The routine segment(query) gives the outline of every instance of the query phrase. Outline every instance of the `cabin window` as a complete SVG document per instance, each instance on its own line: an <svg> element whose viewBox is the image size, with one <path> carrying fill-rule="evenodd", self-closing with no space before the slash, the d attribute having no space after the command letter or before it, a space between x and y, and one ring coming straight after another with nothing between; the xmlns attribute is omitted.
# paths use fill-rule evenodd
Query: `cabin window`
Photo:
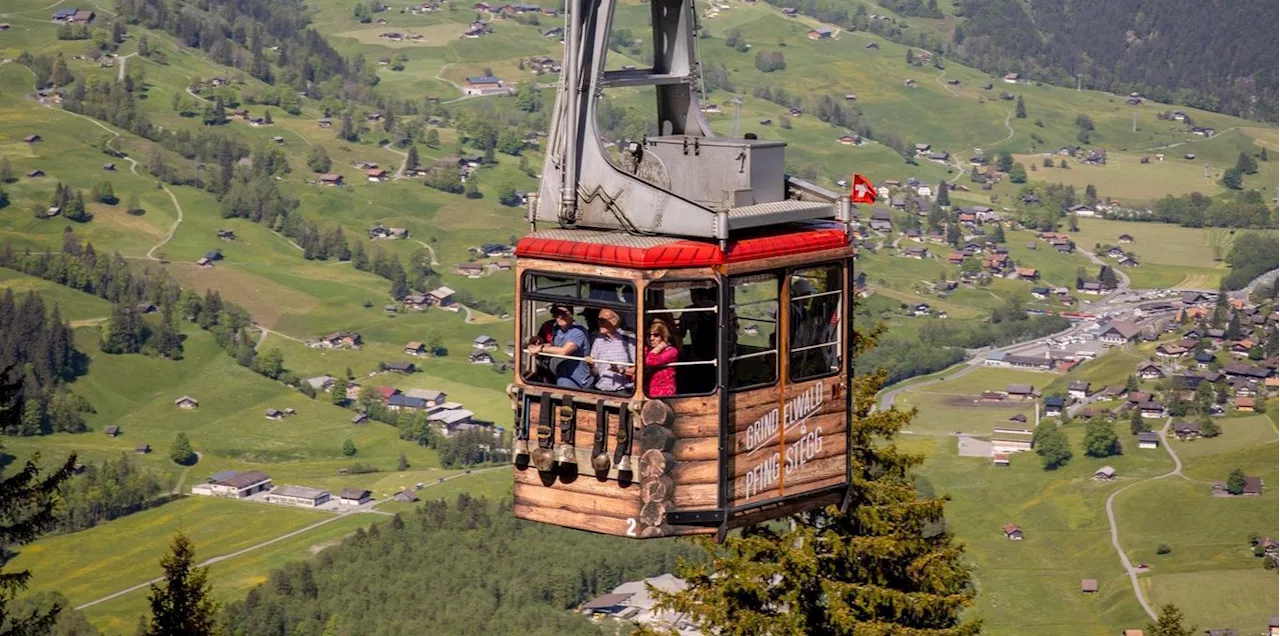
<svg viewBox="0 0 1280 636"><path fill-rule="evenodd" d="M730 280L730 320L728 360L729 364L729 389L739 390L770 385L777 381L778 355L776 337L780 280L778 273L766 273L739 277Z"/></svg>
<svg viewBox="0 0 1280 636"><path fill-rule="evenodd" d="M645 392L650 397L660 398L680 396L706 395L715 394L718 376L717 361L720 330L718 326L717 287L713 280L656 282L648 285L645 291L645 315L642 344L645 363Z"/></svg>
<svg viewBox="0 0 1280 636"><path fill-rule="evenodd" d="M528 272L523 279L521 314L523 331L519 370L525 382L536 385L550 386L629 397L634 394L636 372L638 368L636 332L637 322L635 288L631 282Z"/></svg>
<svg viewBox="0 0 1280 636"><path fill-rule="evenodd" d="M788 368L791 381L803 381L834 375L840 371L843 333L842 309L843 269L839 263L794 270L790 274L790 295Z"/></svg>

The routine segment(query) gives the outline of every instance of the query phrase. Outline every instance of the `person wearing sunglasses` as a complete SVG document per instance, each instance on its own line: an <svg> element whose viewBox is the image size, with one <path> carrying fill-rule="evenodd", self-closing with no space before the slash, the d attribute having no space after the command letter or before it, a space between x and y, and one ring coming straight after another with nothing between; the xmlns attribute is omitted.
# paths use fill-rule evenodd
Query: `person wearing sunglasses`
<svg viewBox="0 0 1280 636"><path fill-rule="evenodd" d="M668 366L678 361L679 351L672 343L671 333L666 324L659 320L653 320L647 331L645 362L647 377L647 394L651 397L670 397L676 394L675 367Z"/></svg>

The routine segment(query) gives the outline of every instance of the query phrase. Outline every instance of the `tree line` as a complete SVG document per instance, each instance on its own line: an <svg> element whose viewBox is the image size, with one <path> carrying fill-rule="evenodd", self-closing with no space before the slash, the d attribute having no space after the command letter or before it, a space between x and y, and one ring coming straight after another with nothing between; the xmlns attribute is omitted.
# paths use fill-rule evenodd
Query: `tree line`
<svg viewBox="0 0 1280 636"><path fill-rule="evenodd" d="M155 473L140 466L130 456L122 453L117 460L106 459L100 464L86 464L82 474L64 484L61 490L63 500L55 530L61 532L73 532L90 528L104 522L142 510L156 503L156 498L164 491L165 486Z"/></svg>
<svg viewBox="0 0 1280 636"><path fill-rule="evenodd" d="M455 502L431 501L382 525L369 526L310 561L291 564L270 574L268 581L251 590L244 600L229 604L224 614L228 631L246 636L262 636L287 633L302 636L375 636L423 631L424 624L437 633L599 634L599 628L584 617L567 611L593 596L606 593L620 583L672 571L678 557L694 558L695 551L683 542L643 542L591 534L514 519L508 501L497 505L462 493ZM573 545L570 559L555 551L545 547Z"/></svg>
<svg viewBox="0 0 1280 636"><path fill-rule="evenodd" d="M71 392L66 383L85 372L87 360L74 346L73 333L69 323L61 318L60 310L56 303L50 310L40 295L30 290L19 300L10 288L6 288L0 298L0 382L16 386L10 403L0 404L0 431L7 435L27 436L61 432L78 433L86 430L82 414L92 410L86 399Z"/></svg>

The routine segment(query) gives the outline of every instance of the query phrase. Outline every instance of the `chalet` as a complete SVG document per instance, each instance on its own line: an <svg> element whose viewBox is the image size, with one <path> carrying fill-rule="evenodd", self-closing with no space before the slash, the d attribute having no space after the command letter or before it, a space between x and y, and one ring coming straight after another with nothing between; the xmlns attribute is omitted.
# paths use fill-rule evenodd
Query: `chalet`
<svg viewBox="0 0 1280 636"><path fill-rule="evenodd" d="M196 262L197 265L202 268L208 268L213 266L213 262L206 257L200 257Z"/></svg>
<svg viewBox="0 0 1280 636"><path fill-rule="evenodd" d="M1246 496L1254 496L1261 495L1263 491L1263 480L1259 477L1246 476L1244 489L1242 494Z"/></svg>
<svg viewBox="0 0 1280 636"><path fill-rule="evenodd" d="M428 300L428 304L438 306L444 308L451 307L454 303L454 296L455 292L451 288L445 287L440 287L427 293Z"/></svg>
<svg viewBox="0 0 1280 636"><path fill-rule="evenodd" d="M372 493L367 490L356 488L343 488L339 494L339 503L342 505L362 505L372 501Z"/></svg>
<svg viewBox="0 0 1280 636"><path fill-rule="evenodd" d="M1216 361L1216 356L1209 352L1205 351L1196 354L1194 358L1196 362L1197 367L1201 369L1207 369L1212 363Z"/></svg>
<svg viewBox="0 0 1280 636"><path fill-rule="evenodd" d="M485 269L483 265L476 263L461 263L456 266L456 272L469 278L478 278L482 276Z"/></svg>
<svg viewBox="0 0 1280 636"><path fill-rule="evenodd" d="M477 336L473 341L473 348L489 351L496 351L498 347L498 340L486 335Z"/></svg>
<svg viewBox="0 0 1280 636"><path fill-rule="evenodd" d="M783 7L781 13L785 16L792 17L796 17L798 14L798 9L791 7Z"/></svg>
<svg viewBox="0 0 1280 636"><path fill-rule="evenodd" d="M216 233L217 238L221 240L232 241L236 239L235 234L233 230L227 229L219 229Z"/></svg>
<svg viewBox="0 0 1280 636"><path fill-rule="evenodd" d="M314 390L324 392L330 391L336 382L334 377L327 375L325 375L308 378L302 382L308 385Z"/></svg>
<svg viewBox="0 0 1280 636"><path fill-rule="evenodd" d="M40 178L45 176L45 173L41 170L37 169L26 172L26 176L29 178Z"/></svg>
<svg viewBox="0 0 1280 636"><path fill-rule="evenodd" d="M135 448L135 452L139 454L149 454L152 450L149 444L145 443L139 443Z"/></svg>
<svg viewBox="0 0 1280 636"><path fill-rule="evenodd" d="M380 182L388 178L388 174L385 169L377 168L374 168L366 170L366 176L369 181L374 182Z"/></svg>
<svg viewBox="0 0 1280 636"><path fill-rule="evenodd" d="M114 437L120 434L120 428L117 426L111 425L113 426L108 426L104 429L104 433L110 437Z"/></svg>
<svg viewBox="0 0 1280 636"><path fill-rule="evenodd" d="M1199 438L1201 435L1200 423L1191 421L1173 423L1172 429L1178 439L1184 441Z"/></svg>
<svg viewBox="0 0 1280 636"><path fill-rule="evenodd" d="M429 306L429 297L425 294L411 294L402 301L406 308L417 310L422 310ZM388 305L389 311L394 312L396 306Z"/></svg>
<svg viewBox="0 0 1280 636"><path fill-rule="evenodd" d="M205 252L204 258L210 261L215 261L222 260L223 256L220 250L216 249Z"/></svg>
<svg viewBox="0 0 1280 636"><path fill-rule="evenodd" d="M1037 280L1039 276L1038 270L1036 268L1022 267L1016 267L1015 270L1017 276L1020 280L1031 281Z"/></svg>
<svg viewBox="0 0 1280 636"><path fill-rule="evenodd" d="M352 332L338 331L322 336L318 341L319 347L332 348L358 348L363 344L361 334L357 332Z"/></svg>
<svg viewBox="0 0 1280 636"><path fill-rule="evenodd" d="M1078 204L1068 208L1068 211L1075 214L1080 217L1092 217L1096 215L1096 210L1090 206L1082 204Z"/></svg>
<svg viewBox="0 0 1280 636"><path fill-rule="evenodd" d="M1251 379L1258 381L1266 379L1273 374L1270 369L1244 364L1236 363L1227 365L1222 369L1228 378L1240 378Z"/></svg>
<svg viewBox="0 0 1280 636"><path fill-rule="evenodd" d="M546 30L542 32L543 37L552 38L562 38L564 34L563 27L558 26Z"/></svg>
<svg viewBox="0 0 1280 636"><path fill-rule="evenodd" d="M283 145L286 141L284 137L276 135L271 138L273 142L279 145Z"/></svg>
<svg viewBox="0 0 1280 636"><path fill-rule="evenodd" d="M842 136L838 140L840 144L847 145L857 145L860 141L860 137L856 135L851 135L847 134Z"/></svg>
<svg viewBox="0 0 1280 636"><path fill-rule="evenodd" d="M1131 256L1126 256L1121 257L1118 261L1118 265L1123 267L1132 268L1137 267L1141 264L1136 259Z"/></svg>
<svg viewBox="0 0 1280 636"><path fill-rule="evenodd" d="M110 171L114 172L116 168L114 163L110 162L103 164L102 169L105 171Z"/></svg>
<svg viewBox="0 0 1280 636"><path fill-rule="evenodd" d="M875 208L872 212L870 226L872 230L887 232L892 230L892 225L890 219L890 214L889 210L882 208Z"/></svg>
<svg viewBox="0 0 1280 636"><path fill-rule="evenodd" d="M441 391L432 389L412 388L407 391L405 395L425 400L428 407L441 407L446 404L447 395ZM456 405L460 408L461 405Z"/></svg>
<svg viewBox="0 0 1280 636"><path fill-rule="evenodd" d="M271 420L281 420L283 417L283 412L274 408L270 408L265 410L265 418Z"/></svg>
<svg viewBox="0 0 1280 636"><path fill-rule="evenodd" d="M139 314L148 314L158 312L158 307L152 303L146 302L141 302L134 307Z"/></svg>
<svg viewBox="0 0 1280 636"><path fill-rule="evenodd" d="M1003 77L1003 81L1007 83L1014 84L1018 83L1020 76L1018 73L1008 73Z"/></svg>
<svg viewBox="0 0 1280 636"><path fill-rule="evenodd" d="M423 356L426 352L426 347L422 342L414 341L410 341L405 345L404 350L405 354Z"/></svg>
<svg viewBox="0 0 1280 636"><path fill-rule="evenodd" d="M468 357L468 361L472 364L493 364L495 361L490 353L483 351L472 351Z"/></svg>
<svg viewBox="0 0 1280 636"><path fill-rule="evenodd" d="M1097 593L1099 588L1097 579L1082 579L1080 586L1081 592L1088 594Z"/></svg>
<svg viewBox="0 0 1280 636"><path fill-rule="evenodd" d="M1138 392L1131 392L1126 395L1126 402L1131 406L1135 406L1140 403L1150 401L1152 398L1152 393L1148 392Z"/></svg>
<svg viewBox="0 0 1280 636"><path fill-rule="evenodd" d="M1075 399L1088 399L1090 388L1090 383L1087 381L1076 380L1068 382L1068 395Z"/></svg>
<svg viewBox="0 0 1280 636"><path fill-rule="evenodd" d="M351 418L350 422L355 425L362 424L369 420L368 414L361 412L356 414Z"/></svg>
<svg viewBox="0 0 1280 636"><path fill-rule="evenodd" d="M1141 332L1141 328L1137 324L1127 321L1114 321L1098 333L1097 339L1102 342L1109 344L1116 345L1126 344L1135 341Z"/></svg>
<svg viewBox="0 0 1280 636"><path fill-rule="evenodd" d="M1060 416L1065 408L1065 398L1058 396L1051 396L1044 399L1045 411L1045 416L1050 417Z"/></svg>
<svg viewBox="0 0 1280 636"><path fill-rule="evenodd" d="M1082 282L1077 289L1079 292L1092 295L1100 295L1106 292L1105 291L1100 283L1096 282L1087 282Z"/></svg>
<svg viewBox="0 0 1280 636"><path fill-rule="evenodd" d="M825 27L821 27L808 31L807 36L810 40L815 40L830 39L833 34L833 29Z"/></svg>
<svg viewBox="0 0 1280 636"><path fill-rule="evenodd" d="M1030 292L1035 299L1044 300L1050 295L1051 291L1048 287L1038 286L1031 288Z"/></svg>
<svg viewBox="0 0 1280 636"><path fill-rule="evenodd" d="M63 8L57 10L51 17L52 21L68 22L75 14L77 10L73 8Z"/></svg>
<svg viewBox="0 0 1280 636"><path fill-rule="evenodd" d="M96 15L94 11L86 9L76 10L69 21L76 24L87 24L91 22L95 19Z"/></svg>
<svg viewBox="0 0 1280 636"><path fill-rule="evenodd" d="M958 265L962 263L965 258L965 253L953 251L948 254L947 259L950 264L954 265Z"/></svg>
<svg viewBox="0 0 1280 636"><path fill-rule="evenodd" d="M1235 397L1233 404L1238 412L1249 413L1255 412L1255 398L1251 397Z"/></svg>
<svg viewBox="0 0 1280 636"><path fill-rule="evenodd" d="M463 88L464 95L487 95L505 93L511 93L510 89L504 86L503 80L493 76L478 76L476 77L468 77Z"/></svg>
<svg viewBox="0 0 1280 636"><path fill-rule="evenodd" d="M1169 358L1177 358L1186 354L1188 349L1175 343L1163 343L1156 348L1156 354L1162 357Z"/></svg>
<svg viewBox="0 0 1280 636"><path fill-rule="evenodd" d="M374 240L385 239L403 239L408 237L410 232L405 228L389 228L381 224L377 224L368 231L369 238Z"/></svg>
<svg viewBox="0 0 1280 636"><path fill-rule="evenodd" d="M1005 367L1009 366L1007 360L1007 352L999 350L994 350L985 354L984 359L985 366L1001 367Z"/></svg>
<svg viewBox="0 0 1280 636"><path fill-rule="evenodd" d="M1139 377L1144 380L1156 380L1165 377L1164 371L1156 364L1152 362L1147 362L1139 365L1136 370Z"/></svg>
<svg viewBox="0 0 1280 636"><path fill-rule="evenodd" d="M197 408L199 404L196 398L185 395L176 399L174 403L178 407L183 409L190 410Z"/></svg>
<svg viewBox="0 0 1280 636"><path fill-rule="evenodd" d="M332 125L332 121L326 118L322 118L317 121L317 125L322 128L329 129Z"/></svg>
<svg viewBox="0 0 1280 636"><path fill-rule="evenodd" d="M403 490L391 496L393 500L404 503L415 503L419 501L419 497L411 491Z"/></svg>
<svg viewBox="0 0 1280 636"><path fill-rule="evenodd" d="M1033 386L1026 384L1008 384L1005 391L1011 398L1027 400L1034 398L1037 394Z"/></svg>
<svg viewBox="0 0 1280 636"><path fill-rule="evenodd" d="M24 137L23 142L29 144L33 144L41 142L42 140L41 136L37 134L27 135L29 136Z"/></svg>
<svg viewBox="0 0 1280 636"><path fill-rule="evenodd" d="M1131 235L1127 234L1120 234L1117 240L1121 244L1130 244L1134 243L1134 239Z"/></svg>
<svg viewBox="0 0 1280 636"><path fill-rule="evenodd" d="M1159 445L1160 437L1156 432L1141 432L1137 434L1138 447L1142 449L1156 449Z"/></svg>
<svg viewBox="0 0 1280 636"><path fill-rule="evenodd" d="M318 176L319 183L329 186L338 186L343 184L343 176L339 174L322 174Z"/></svg>
<svg viewBox="0 0 1280 636"><path fill-rule="evenodd" d="M411 374L416 371L416 364L409 362L391 362L384 365L387 371L399 373Z"/></svg>
<svg viewBox="0 0 1280 636"><path fill-rule="evenodd" d="M1023 532L1021 528L1015 524L1007 524L1002 529L1005 537L1009 540L1015 540L1019 541L1023 539Z"/></svg>
<svg viewBox="0 0 1280 636"><path fill-rule="evenodd" d="M1166 416L1166 410L1164 405L1158 402L1142 402L1137 405L1141 418L1150 419L1162 418Z"/></svg>
<svg viewBox="0 0 1280 636"><path fill-rule="evenodd" d="M1100 481L1111 481L1115 479L1117 472L1112 466L1105 466L1094 472L1093 479Z"/></svg>
<svg viewBox="0 0 1280 636"><path fill-rule="evenodd" d="M928 249L924 247L908 247L904 253L906 257L921 260L928 256Z"/></svg>

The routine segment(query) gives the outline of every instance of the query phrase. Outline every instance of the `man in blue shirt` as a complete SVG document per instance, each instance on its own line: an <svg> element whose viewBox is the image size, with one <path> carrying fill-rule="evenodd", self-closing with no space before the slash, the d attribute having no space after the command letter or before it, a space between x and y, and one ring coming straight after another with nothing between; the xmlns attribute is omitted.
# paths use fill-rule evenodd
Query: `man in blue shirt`
<svg viewBox="0 0 1280 636"><path fill-rule="evenodd" d="M552 305L551 313L555 323L551 343L532 345L529 349L530 353L538 354L542 353L560 356L570 356L577 359L551 358L557 386L574 389L589 388L594 381L588 366L582 359L588 352L588 335L586 329L575 323L572 308L565 305Z"/></svg>

